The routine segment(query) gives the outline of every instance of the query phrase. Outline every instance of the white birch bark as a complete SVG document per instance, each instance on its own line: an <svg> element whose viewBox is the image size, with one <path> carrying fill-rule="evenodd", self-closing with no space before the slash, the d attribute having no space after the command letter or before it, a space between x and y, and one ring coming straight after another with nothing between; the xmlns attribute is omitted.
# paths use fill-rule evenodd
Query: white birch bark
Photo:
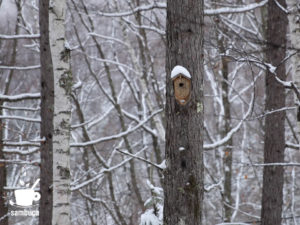
<svg viewBox="0 0 300 225"><path fill-rule="evenodd" d="M53 123L54 127L53 144L53 210L52 225L67 225L71 224L70 217L70 159L69 161L70 153L70 143L69 145L70 133L71 105L70 95L72 84L72 76L70 70L69 51L65 45L65 12L66 0L51 0L49 8L49 32L50 46L53 64L54 80L54 91L55 95L54 100L54 116Z"/></svg>
<svg viewBox="0 0 300 225"><path fill-rule="evenodd" d="M298 90L300 90L300 4L299 0L286 0L289 11L288 17L289 21L290 36L292 47L298 52L293 56L292 60L293 66L293 79ZM300 114L300 108L299 106L298 111L297 128L298 138L300 135L300 122L299 118Z"/></svg>

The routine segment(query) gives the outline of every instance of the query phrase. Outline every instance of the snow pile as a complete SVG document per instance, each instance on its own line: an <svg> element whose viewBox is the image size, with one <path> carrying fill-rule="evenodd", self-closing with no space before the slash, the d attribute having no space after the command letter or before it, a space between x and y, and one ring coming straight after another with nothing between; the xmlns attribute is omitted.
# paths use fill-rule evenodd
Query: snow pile
<svg viewBox="0 0 300 225"><path fill-rule="evenodd" d="M160 187L156 187L152 184L151 183L148 179L146 182L148 186L151 190L152 194L153 194L158 197L161 197L163 194L163 189Z"/></svg>
<svg viewBox="0 0 300 225"><path fill-rule="evenodd" d="M276 74L277 67L276 67L271 64L265 63L267 65L268 69L271 73Z"/></svg>
<svg viewBox="0 0 300 225"><path fill-rule="evenodd" d="M154 212L154 209L148 209L150 210L146 210L141 216L141 221L140 225L162 225L162 220L157 217ZM161 211L160 209L159 211Z"/></svg>
<svg viewBox="0 0 300 225"><path fill-rule="evenodd" d="M73 88L72 86L73 90L75 90L82 87L82 83L80 79L77 83L73 84Z"/></svg>
<svg viewBox="0 0 300 225"><path fill-rule="evenodd" d="M171 73L171 77L172 79L176 77L176 76L180 74L186 77L187 78L191 79L191 75L188 70L185 67L178 65L174 67Z"/></svg>
<svg viewBox="0 0 300 225"><path fill-rule="evenodd" d="M167 160L163 160L163 162L157 166L164 170L165 169L167 168L166 161Z"/></svg>
<svg viewBox="0 0 300 225"><path fill-rule="evenodd" d="M183 147L179 147L179 151L184 151L186 149Z"/></svg>
<svg viewBox="0 0 300 225"><path fill-rule="evenodd" d="M144 204L147 209L141 216L141 221L140 225L162 225L163 223L163 189L159 187L155 187L149 180L147 180L147 184L151 191L151 196Z"/></svg>

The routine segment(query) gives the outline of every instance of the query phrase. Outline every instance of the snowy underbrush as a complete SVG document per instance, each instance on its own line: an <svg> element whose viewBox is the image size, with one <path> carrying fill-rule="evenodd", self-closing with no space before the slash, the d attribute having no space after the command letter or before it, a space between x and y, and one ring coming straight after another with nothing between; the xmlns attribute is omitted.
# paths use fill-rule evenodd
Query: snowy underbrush
<svg viewBox="0 0 300 225"><path fill-rule="evenodd" d="M163 189L159 187L154 187L149 180L147 180L147 184L151 191L151 196L145 203L146 210L141 216L141 221L140 225L162 225L163 223Z"/></svg>

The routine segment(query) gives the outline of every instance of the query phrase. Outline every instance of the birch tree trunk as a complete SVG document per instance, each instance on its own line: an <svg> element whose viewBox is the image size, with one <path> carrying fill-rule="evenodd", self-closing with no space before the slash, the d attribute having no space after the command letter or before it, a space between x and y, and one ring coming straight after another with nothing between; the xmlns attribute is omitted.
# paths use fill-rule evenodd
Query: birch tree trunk
<svg viewBox="0 0 300 225"><path fill-rule="evenodd" d="M291 11L288 15L289 22L290 36L292 47L298 52L293 56L292 60L293 64L293 78L297 88L300 89L300 8L299 1L297 0L285 0L287 1L288 9ZM300 131L300 107L298 108L297 121L297 131L298 137L299 139Z"/></svg>
<svg viewBox="0 0 300 225"><path fill-rule="evenodd" d="M265 111L271 111L285 107L285 89L282 84L276 81L275 75L282 80L286 79L284 59L285 59L286 43L286 34L287 16L285 12L279 7L275 1L268 1L268 15L266 37L267 46L266 49L266 54L267 62L276 67L276 71L274 72L268 70L266 76L266 96ZM262 225L280 225L282 216L283 193L284 173L284 168L281 166L265 166L263 172L263 184L261 222ZM284 125L285 121L285 111L280 111L266 116L265 121L264 159L264 163L279 163L284 161L285 137L285 129ZM278 0L278 3L285 8L286 8L285 0Z"/></svg>
<svg viewBox="0 0 300 225"><path fill-rule="evenodd" d="M41 115L42 119L41 130L41 135L45 140L42 146L41 153L41 193L42 195L40 207L40 224L66 225L71 224L70 217L70 205L69 201L70 195L70 161L69 163L70 149L69 143L70 135L71 101L70 95L72 86L72 78L70 70L70 52L65 46L65 1L58 0L54 0L49 3L49 0L40 0L40 7L41 51L41 80L42 92Z"/></svg>
<svg viewBox="0 0 300 225"><path fill-rule="evenodd" d="M70 135L71 105L72 75L70 68L70 50L66 47L65 30L65 24L66 0L50 0L49 15L49 35L50 47L53 65L54 85L54 111L53 126L54 130L53 141L53 212L52 225L67 225L71 224L70 217Z"/></svg>
<svg viewBox="0 0 300 225"><path fill-rule="evenodd" d="M167 3L167 27L166 78L166 119L167 123L166 130L166 163L167 167L165 171L164 194L165 198L164 203L164 225L201 225L202 213L203 189L203 93L203 30L202 26L203 22L203 0L169 0ZM175 99L173 87L173 83L170 76L172 68L177 65L181 65L188 69L191 74L191 89L190 100L184 105L179 104Z"/></svg>

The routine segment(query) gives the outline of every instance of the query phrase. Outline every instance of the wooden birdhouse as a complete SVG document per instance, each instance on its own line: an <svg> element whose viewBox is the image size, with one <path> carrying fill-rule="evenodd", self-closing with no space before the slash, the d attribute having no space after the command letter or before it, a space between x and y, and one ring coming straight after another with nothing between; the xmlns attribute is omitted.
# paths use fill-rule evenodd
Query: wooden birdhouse
<svg viewBox="0 0 300 225"><path fill-rule="evenodd" d="M190 74L184 67L180 66L176 66L172 71L171 76L172 82L173 80L173 85L175 98L180 105L185 105L188 101L190 97L191 89L191 76Z"/></svg>

